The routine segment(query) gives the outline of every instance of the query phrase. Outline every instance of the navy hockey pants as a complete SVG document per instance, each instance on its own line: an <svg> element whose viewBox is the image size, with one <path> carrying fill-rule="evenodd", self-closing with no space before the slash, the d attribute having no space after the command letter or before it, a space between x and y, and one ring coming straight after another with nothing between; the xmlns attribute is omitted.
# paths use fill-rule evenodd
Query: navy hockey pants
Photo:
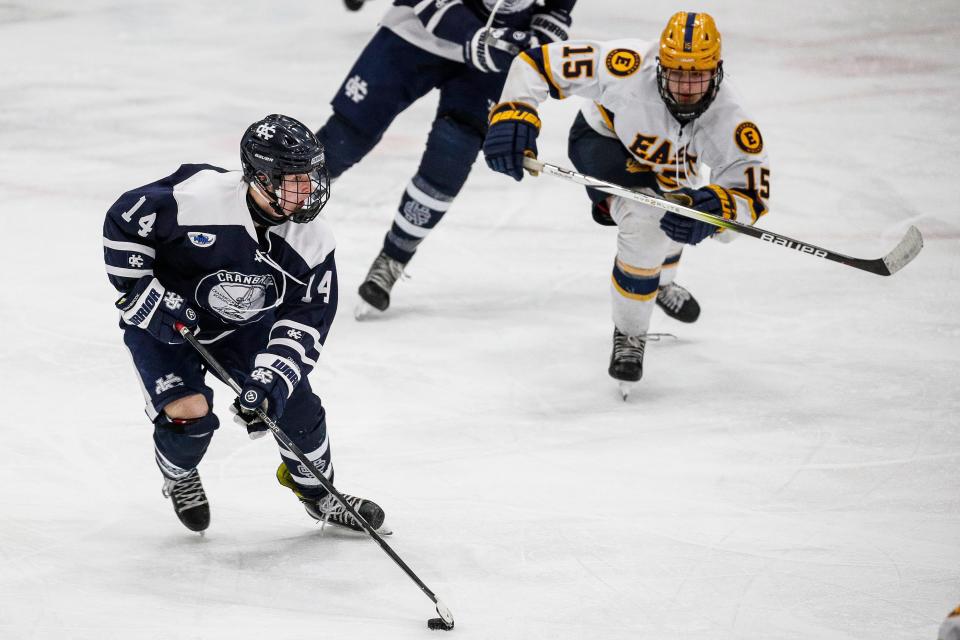
<svg viewBox="0 0 960 640"><path fill-rule="evenodd" d="M124 327L124 341L131 353L146 402L145 412L154 423L154 440L157 463L166 477L177 478L197 467L206 452L213 435L219 424L213 411L213 390L204 382L207 369L199 354L189 344L167 345L156 340L143 330L133 327ZM320 399L312 390L308 379L304 376L287 402L279 425L301 451L318 464L328 479L333 479L330 448L326 431L325 412ZM255 355L266 346L271 319L242 327L222 338L205 346L241 386L252 368ZM175 400L194 394L203 394L211 410L207 416L184 426L172 425L162 419L161 413L166 405ZM278 442L282 459L304 495L319 498L327 493L314 478L302 467L296 457Z"/></svg>
<svg viewBox="0 0 960 640"><path fill-rule="evenodd" d="M465 64L440 57L409 43L386 28L380 28L362 52L331 103L334 113L317 134L327 151L327 165L332 177L337 177L358 162L374 148L397 115L433 89L439 89L439 104L418 170L402 198L395 223L386 237L384 248L388 255L404 263L409 260L419 243L440 220L465 183L485 137L489 110L499 98L505 78L505 74L484 74Z"/></svg>
<svg viewBox="0 0 960 640"><path fill-rule="evenodd" d="M605 136L595 131L587 122L582 113L578 113L569 133L568 144L568 155L577 170L590 176L634 189L648 188L659 192L659 188L655 175L651 172L630 171L632 156L619 139ZM606 200L609 194L587 187L586 192L591 201L596 205ZM611 222L596 220L602 224L614 224ZM598 217L595 209L594 218Z"/></svg>

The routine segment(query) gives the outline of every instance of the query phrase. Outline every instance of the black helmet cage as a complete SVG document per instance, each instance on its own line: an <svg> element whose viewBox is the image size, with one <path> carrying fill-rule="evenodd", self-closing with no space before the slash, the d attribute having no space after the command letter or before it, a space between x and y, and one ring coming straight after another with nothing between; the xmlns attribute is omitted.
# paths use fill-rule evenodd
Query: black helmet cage
<svg viewBox="0 0 960 640"><path fill-rule="evenodd" d="M716 97L723 78L723 61L718 62L716 69L712 75L703 96L696 103L686 104L679 103L668 88L666 75L658 57L657 64L657 79L659 92L669 111L681 124L685 124L697 118L707 110Z"/></svg>
<svg viewBox="0 0 960 640"><path fill-rule="evenodd" d="M295 119L280 115L273 114L251 125L244 134L241 143L241 162L245 179L267 199L277 218L259 214L258 208L254 212L259 222L269 225L281 224L289 220L298 223L305 223L314 219L329 200L330 184L323 146L306 126ZM283 208L283 204L302 200L299 208L292 214ZM310 182L309 194L304 199L299 186L308 178Z"/></svg>

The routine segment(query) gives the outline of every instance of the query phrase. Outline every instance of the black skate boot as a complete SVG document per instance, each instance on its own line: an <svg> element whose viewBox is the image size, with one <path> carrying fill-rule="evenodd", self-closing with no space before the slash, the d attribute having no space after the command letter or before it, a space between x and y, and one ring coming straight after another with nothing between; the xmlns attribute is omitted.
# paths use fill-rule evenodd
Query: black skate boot
<svg viewBox="0 0 960 640"><path fill-rule="evenodd" d="M637 381L641 379L643 371L642 367L645 345L645 336L627 336L615 328L613 339L613 346L610 363L608 370L609 375L618 381L619 391L625 401Z"/></svg>
<svg viewBox="0 0 960 640"><path fill-rule="evenodd" d="M375 309L382 312L388 308L390 303L390 293L394 285L403 273L405 265L387 255L382 250L372 264L364 281L359 288L359 294L363 301ZM357 313L358 318L362 316L364 310L358 308Z"/></svg>
<svg viewBox="0 0 960 640"><path fill-rule="evenodd" d="M613 339L613 346L608 374L615 379L626 382L638 382L642 376L642 367L645 345L645 340L643 336L627 336L615 328Z"/></svg>
<svg viewBox="0 0 960 640"><path fill-rule="evenodd" d="M362 527L336 499L329 494L318 500L303 495L291 476L285 464L281 463L277 470L277 478L280 484L292 490L301 502L309 516L320 522L335 524L356 531L363 531ZM381 507L372 501L346 494L342 494L347 501L366 521L372 528L382 535L390 535L390 530L383 528L385 513Z"/></svg>
<svg viewBox="0 0 960 640"><path fill-rule="evenodd" d="M700 306L691 293L681 286L674 283L671 283L660 287L656 300L657 305L670 317L685 323L694 323L700 315Z"/></svg>
<svg viewBox="0 0 960 640"><path fill-rule="evenodd" d="M166 478L162 490L163 496L171 499L177 516L183 525L192 531L201 533L209 527L210 519L209 505L197 469L193 469L190 473L178 480Z"/></svg>

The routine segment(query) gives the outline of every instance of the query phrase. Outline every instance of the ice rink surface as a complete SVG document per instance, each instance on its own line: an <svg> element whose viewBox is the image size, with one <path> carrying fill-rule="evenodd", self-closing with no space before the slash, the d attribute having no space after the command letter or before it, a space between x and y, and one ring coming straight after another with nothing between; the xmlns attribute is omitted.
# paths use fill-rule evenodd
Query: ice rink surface
<svg viewBox="0 0 960 640"><path fill-rule="evenodd" d="M761 128L772 157L772 211L761 226L858 257L879 257L914 223L927 239L920 257L887 279L743 238L729 245L709 241L686 252L679 276L705 309L698 324L681 325L656 312L652 330L675 333L678 341L650 344L642 385L623 403L606 371L611 333L608 294L616 231L593 224L581 188L547 177L515 183L478 163L460 199L411 264L386 317L360 324L351 317L356 292L418 161L436 102L429 97L399 118L374 153L336 184L326 213L338 236L342 308L313 379L327 407L339 487L383 504L395 533L390 543L456 615L455 639L933 639L942 617L960 601L960 299L959 147L960 143L960 6L954 1L706 2L683 6L661 1L581 0L575 12L575 38L655 37L676 9L710 10L724 35L726 71ZM351 15L335 0L304 2L89 0L0 2L0 193L5 245L0 255L10 293L0 304L2 334L0 508L0 637L14 639L427 638L432 605L373 543L361 536L319 529L272 476L279 457L269 439L252 442L225 418L200 469L211 503L213 524L204 539L183 529L162 496L142 399L118 330L101 252L102 215L119 194L195 161L239 169L238 140L246 125L270 112L288 113L318 128L330 113L328 103L387 6L380 0ZM579 104L574 99L542 108L541 158L566 166L566 132ZM218 384L218 411L230 395Z"/></svg>

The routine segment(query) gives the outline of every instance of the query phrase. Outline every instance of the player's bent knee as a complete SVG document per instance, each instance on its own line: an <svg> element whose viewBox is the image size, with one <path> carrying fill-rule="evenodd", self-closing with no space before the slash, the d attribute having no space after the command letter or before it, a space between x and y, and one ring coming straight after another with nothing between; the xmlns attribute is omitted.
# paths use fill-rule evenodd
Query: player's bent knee
<svg viewBox="0 0 960 640"><path fill-rule="evenodd" d="M206 399L202 394L193 394L172 401L165 406L163 410L167 417L173 420L193 420L201 418L208 414L210 409Z"/></svg>
<svg viewBox="0 0 960 640"><path fill-rule="evenodd" d="M651 230L649 222L642 216L631 214L623 215L617 222L618 230L618 235L622 237L629 236L643 235Z"/></svg>
<svg viewBox="0 0 960 640"><path fill-rule="evenodd" d="M611 203L610 210L612 218L616 221L620 235L641 233L659 235L659 221L664 213L644 205L625 200L614 196Z"/></svg>
<svg viewBox="0 0 960 640"><path fill-rule="evenodd" d="M211 412L197 418L172 418L163 413L155 420L156 434L164 439L185 435L195 438L200 438L211 435L219 426L219 420L215 414Z"/></svg>

